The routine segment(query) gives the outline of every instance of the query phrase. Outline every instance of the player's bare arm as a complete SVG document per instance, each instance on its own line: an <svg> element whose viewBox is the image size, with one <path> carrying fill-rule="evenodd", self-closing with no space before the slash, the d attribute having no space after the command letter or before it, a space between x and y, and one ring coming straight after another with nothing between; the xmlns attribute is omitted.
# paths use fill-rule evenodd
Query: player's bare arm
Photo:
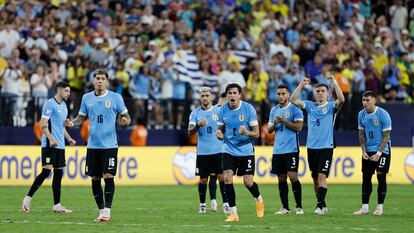
<svg viewBox="0 0 414 233"><path fill-rule="evenodd" d="M76 141L70 136L66 129L64 129L64 136L67 141L68 141L71 146L72 146L76 145Z"/></svg>
<svg viewBox="0 0 414 233"><path fill-rule="evenodd" d="M131 118L128 112L125 113L121 115L120 124L125 127L126 127L127 125L128 127L131 122Z"/></svg>
<svg viewBox="0 0 414 233"><path fill-rule="evenodd" d="M299 99L298 98L300 93L303 89L304 86L311 83L311 82L310 78L304 77L292 94L289 99L293 104L302 109L303 109L305 105L303 101Z"/></svg>
<svg viewBox="0 0 414 233"><path fill-rule="evenodd" d="M239 130L240 134L253 138L258 138L260 135L259 130L259 126L257 125L251 126L252 130L251 131L247 130L243 125L241 126L240 126Z"/></svg>
<svg viewBox="0 0 414 233"><path fill-rule="evenodd" d="M48 139L51 147L57 147L57 142L54 138L50 132L48 128L48 121L49 119L42 117L40 122L41 128L41 129L43 133Z"/></svg>
<svg viewBox="0 0 414 233"><path fill-rule="evenodd" d="M286 126L288 128L294 131L298 132L302 130L303 122L304 121L298 121L300 120L292 122L287 121L282 117L277 116L276 118L279 118L279 122L280 122Z"/></svg>
<svg viewBox="0 0 414 233"><path fill-rule="evenodd" d="M77 114L79 115L72 121L68 119L67 118L64 122L64 125L67 127L75 127L79 126L86 120L86 116L81 115Z"/></svg>
<svg viewBox="0 0 414 233"><path fill-rule="evenodd" d="M327 76L327 80L331 82L333 84L337 98L335 101L335 107L336 109L340 109L343 104L344 104L345 100L345 98L342 91L339 86L336 80L332 74L331 74Z"/></svg>
<svg viewBox="0 0 414 233"><path fill-rule="evenodd" d="M366 152L366 145L365 130L363 129L359 129L359 141L362 151L362 155L363 159L367 160L368 158L369 160L369 157L367 153Z"/></svg>
<svg viewBox="0 0 414 233"><path fill-rule="evenodd" d="M387 131L383 131L382 136L382 140L378 151L375 155L371 156L371 160L376 161L378 161L384 150L390 138L391 129Z"/></svg>
<svg viewBox="0 0 414 233"><path fill-rule="evenodd" d="M223 134L224 130L224 125L219 125L216 133L216 137L220 140L223 140L224 136Z"/></svg>

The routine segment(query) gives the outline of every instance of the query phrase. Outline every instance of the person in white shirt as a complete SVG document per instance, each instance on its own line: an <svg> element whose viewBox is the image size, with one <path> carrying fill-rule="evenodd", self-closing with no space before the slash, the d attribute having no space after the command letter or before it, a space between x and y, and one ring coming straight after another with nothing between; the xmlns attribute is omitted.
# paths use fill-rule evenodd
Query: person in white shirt
<svg viewBox="0 0 414 233"><path fill-rule="evenodd" d="M220 73L218 81L220 88L219 87L220 93L224 93L227 85L232 83L236 83L237 84L243 88L246 86L246 82L243 76L239 71L239 66L236 61L234 61L230 63L230 70L225 70Z"/></svg>
<svg viewBox="0 0 414 233"><path fill-rule="evenodd" d="M16 48L20 39L20 35L17 31L13 29L12 21L7 21L3 30L0 31L0 57L9 58L11 57L12 51L12 50Z"/></svg>

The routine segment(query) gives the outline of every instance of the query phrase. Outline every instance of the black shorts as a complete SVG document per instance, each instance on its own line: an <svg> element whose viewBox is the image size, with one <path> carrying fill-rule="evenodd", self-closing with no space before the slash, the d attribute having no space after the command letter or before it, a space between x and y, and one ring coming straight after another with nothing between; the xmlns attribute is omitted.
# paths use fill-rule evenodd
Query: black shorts
<svg viewBox="0 0 414 233"><path fill-rule="evenodd" d="M223 171L228 170L233 170L233 173L238 176L249 175L254 175L255 171L255 159L254 155L244 156L233 156L227 153L223 153L222 160Z"/></svg>
<svg viewBox="0 0 414 233"><path fill-rule="evenodd" d="M41 151L42 155L42 166L49 165L53 165L54 168L59 168L66 167L65 154L65 150L51 147L42 147Z"/></svg>
<svg viewBox="0 0 414 233"><path fill-rule="evenodd" d="M196 175L201 177L199 178L204 178L208 177L211 173L220 174L224 173L223 172L222 165L222 155L220 152L219 154L205 155L199 155L197 156L196 165Z"/></svg>
<svg viewBox="0 0 414 233"><path fill-rule="evenodd" d="M382 153L378 161L374 161L362 159L362 173L367 174L373 174L376 172L374 171L380 172L385 174L389 172L390 165L391 159L390 154L388 154ZM377 153L375 152L367 152L367 153L370 157Z"/></svg>
<svg viewBox="0 0 414 233"><path fill-rule="evenodd" d="M294 153L278 154L273 154L272 160L272 164L271 173L276 175L285 174L289 171L297 172L298 171L299 157L299 152L292 152Z"/></svg>
<svg viewBox="0 0 414 233"><path fill-rule="evenodd" d="M102 177L104 173L109 173L115 176L117 171L117 158L118 148L102 149L89 149L88 147L87 152L86 159L85 174L91 176Z"/></svg>
<svg viewBox="0 0 414 233"><path fill-rule="evenodd" d="M312 177L312 178L317 179L319 173L325 174L327 178L328 177L332 161L333 153L333 148L316 149L312 149L308 148L307 150L308 154L308 162Z"/></svg>

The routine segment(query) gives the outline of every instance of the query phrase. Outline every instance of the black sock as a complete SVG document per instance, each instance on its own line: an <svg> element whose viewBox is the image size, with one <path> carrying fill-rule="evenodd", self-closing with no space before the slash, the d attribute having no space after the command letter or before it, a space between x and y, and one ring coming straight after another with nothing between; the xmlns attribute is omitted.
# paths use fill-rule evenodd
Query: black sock
<svg viewBox="0 0 414 233"><path fill-rule="evenodd" d="M283 207L284 208L288 210L289 210L288 197L288 185L286 181L285 182L281 182L279 181L278 185L279 189L279 193L280 199L282 203Z"/></svg>
<svg viewBox="0 0 414 233"><path fill-rule="evenodd" d="M368 204L369 202L370 196L372 192L372 183L371 178L372 180L372 174L363 174L362 191L362 204Z"/></svg>
<svg viewBox="0 0 414 233"><path fill-rule="evenodd" d="M377 174L378 183L378 187L377 191L378 195L378 204L383 204L386 196L387 188L386 178L386 174Z"/></svg>
<svg viewBox="0 0 414 233"><path fill-rule="evenodd" d="M32 197L34 194L42 184L47 177L48 177L51 172L51 170L43 168L41 173L36 177L27 195L28 196Z"/></svg>
<svg viewBox="0 0 414 233"><path fill-rule="evenodd" d="M296 203L296 208L302 208L302 193L301 184L299 180L292 182L292 192L293 192Z"/></svg>
<svg viewBox="0 0 414 233"><path fill-rule="evenodd" d="M227 184L225 185L226 189L227 199L228 197L229 206L232 207L236 206L236 197L233 183L231 184Z"/></svg>
<svg viewBox="0 0 414 233"><path fill-rule="evenodd" d="M220 187L220 191L222 196L223 203L229 202L228 201L228 200L226 192L226 187L224 182L219 182Z"/></svg>
<svg viewBox="0 0 414 233"><path fill-rule="evenodd" d="M250 191L254 198L258 198L260 196L260 192L258 186L254 181L253 184L251 187L248 187L246 186L249 191Z"/></svg>
<svg viewBox="0 0 414 233"><path fill-rule="evenodd" d="M325 201L325 197L327 192L327 188L321 187L319 187L318 192L318 202L317 207L321 208L326 207Z"/></svg>
<svg viewBox="0 0 414 233"><path fill-rule="evenodd" d="M105 183L105 207L107 208L111 208L113 198L115 189L114 178L112 177L113 178L108 178L104 179Z"/></svg>
<svg viewBox="0 0 414 233"><path fill-rule="evenodd" d="M199 183L198 185L198 189L199 195L200 203L205 203L206 196L206 192L207 186L208 185L204 184Z"/></svg>
<svg viewBox="0 0 414 233"><path fill-rule="evenodd" d="M210 176L209 183L209 188L210 200L216 199L217 184L216 180L217 182L217 176Z"/></svg>
<svg viewBox="0 0 414 233"><path fill-rule="evenodd" d="M53 177L52 186L54 199L54 203L55 205L59 203L60 203L61 191L61 183L63 175L63 170L61 169L54 169L54 173Z"/></svg>
<svg viewBox="0 0 414 233"><path fill-rule="evenodd" d="M100 179L98 180L92 180L92 188L94 197L97 205L99 209L103 209L104 207L103 192L101 184L101 180Z"/></svg>

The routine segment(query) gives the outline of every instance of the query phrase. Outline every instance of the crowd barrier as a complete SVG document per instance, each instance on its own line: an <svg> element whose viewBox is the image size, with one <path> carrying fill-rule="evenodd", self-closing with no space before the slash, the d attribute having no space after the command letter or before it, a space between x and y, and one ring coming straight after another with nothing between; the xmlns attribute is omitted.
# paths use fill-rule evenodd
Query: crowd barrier
<svg viewBox="0 0 414 233"><path fill-rule="evenodd" d="M194 176L196 156L195 147L120 147L118 154L118 167L116 181L117 185L189 185L197 183L198 177ZM0 146L0 186L27 186L31 184L36 176L41 170L40 146ZM335 149L328 183L347 184L361 183L361 151L359 147L340 147ZM414 184L414 154L411 148L405 147L393 147L392 151L390 172L387 181L396 184ZM63 185L90 185L90 179L84 174L85 164L86 147L66 147L66 162L67 166L64 172ZM277 177L270 173L271 165L272 147L256 147L256 162L255 181L260 184L271 184L277 182ZM298 173L302 183L312 183L307 162L306 148L301 146L299 169ZM44 184L51 185L51 175ZM235 183L242 183L242 178L235 178Z"/></svg>

